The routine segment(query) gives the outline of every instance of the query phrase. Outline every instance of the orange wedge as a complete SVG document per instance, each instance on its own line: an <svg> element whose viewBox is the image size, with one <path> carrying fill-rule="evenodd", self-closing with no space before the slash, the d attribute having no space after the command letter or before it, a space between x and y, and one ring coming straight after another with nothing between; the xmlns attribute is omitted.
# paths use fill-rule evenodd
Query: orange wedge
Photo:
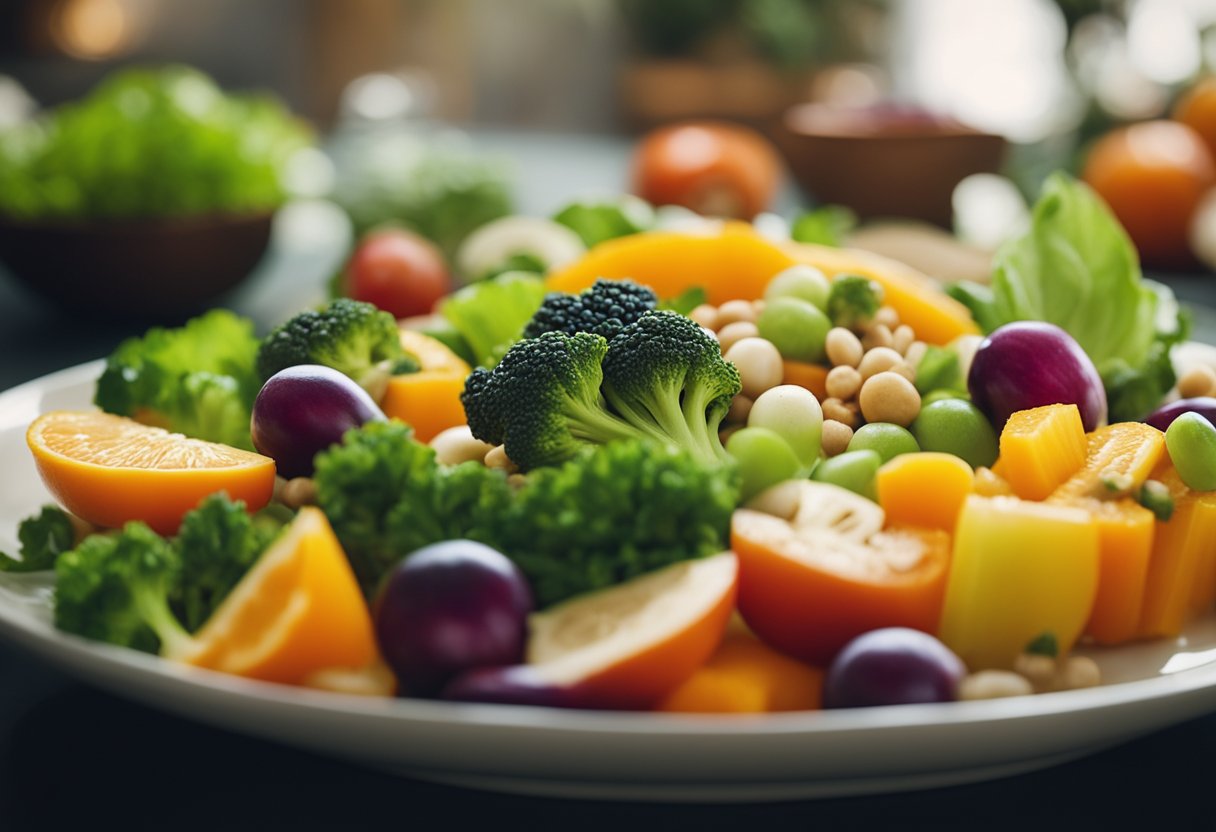
<svg viewBox="0 0 1216 832"><path fill-rule="evenodd" d="M271 458L216 443L188 437L100 411L54 411L38 417L27 430L26 438L41 478L50 492L68 511L100 527L119 527L129 520L142 520L160 534L175 534L183 516L209 494L225 490L233 500L243 500L251 511L263 508L271 499L276 468Z"/></svg>
<svg viewBox="0 0 1216 832"><path fill-rule="evenodd" d="M531 616L527 660L550 686L573 689L582 707L617 709L649 708L703 665L720 645L734 607L738 577L738 561L731 551L709 557L681 562L611 587L583 595Z"/></svg>
<svg viewBox="0 0 1216 832"><path fill-rule="evenodd" d="M324 514L315 507L304 507L286 531L264 553L191 640L166 653L165 657L192 665L260 680L292 684L315 682L318 672L332 673L335 668L363 669L373 665L378 657L370 613L346 557Z"/></svg>

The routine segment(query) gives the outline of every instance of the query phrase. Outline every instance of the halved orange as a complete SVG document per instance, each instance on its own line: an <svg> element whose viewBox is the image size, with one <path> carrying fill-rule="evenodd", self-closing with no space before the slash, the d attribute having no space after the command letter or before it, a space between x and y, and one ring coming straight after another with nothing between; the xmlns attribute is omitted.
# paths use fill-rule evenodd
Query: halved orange
<svg viewBox="0 0 1216 832"><path fill-rule="evenodd" d="M100 411L52 411L37 418L27 430L26 438L40 475L48 490L68 511L93 524L104 527L119 527L129 520L142 520L160 534L175 534L183 515L208 495L223 490L234 500L243 500L251 511L265 506L273 496L275 462L268 457L216 443L192 438Z"/></svg>
<svg viewBox="0 0 1216 832"><path fill-rule="evenodd" d="M356 670L370 667L379 659L370 613L348 561L323 512L314 507L304 507L284 533L263 554L193 638L164 652L165 657L192 665L256 679L291 684L304 684L322 671L331 672L338 667Z"/></svg>
<svg viewBox="0 0 1216 832"><path fill-rule="evenodd" d="M548 685L576 690L580 705L597 708L624 709L648 708L689 677L707 661L721 643L735 603L739 563L731 551L709 557L684 561L615 586L583 595L531 616L527 660Z"/></svg>

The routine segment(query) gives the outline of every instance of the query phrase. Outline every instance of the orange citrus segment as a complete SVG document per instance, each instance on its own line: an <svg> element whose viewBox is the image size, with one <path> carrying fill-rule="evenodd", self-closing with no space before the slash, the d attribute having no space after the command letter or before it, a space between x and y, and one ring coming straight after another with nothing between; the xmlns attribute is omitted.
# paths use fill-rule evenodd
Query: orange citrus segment
<svg viewBox="0 0 1216 832"><path fill-rule="evenodd" d="M301 685L323 670L367 668L378 659L370 613L344 553L324 514L314 507L304 507L285 533L264 553L212 615L181 654L166 656L189 664L261 680Z"/></svg>
<svg viewBox="0 0 1216 832"><path fill-rule="evenodd" d="M223 490L234 500L244 500L250 510L258 510L271 500L276 472L273 459L217 443L191 438L100 411L54 411L36 418L25 435L41 478L52 495L73 514L101 527L118 527L130 520L141 520L163 535L175 534L183 515L208 495Z"/></svg>

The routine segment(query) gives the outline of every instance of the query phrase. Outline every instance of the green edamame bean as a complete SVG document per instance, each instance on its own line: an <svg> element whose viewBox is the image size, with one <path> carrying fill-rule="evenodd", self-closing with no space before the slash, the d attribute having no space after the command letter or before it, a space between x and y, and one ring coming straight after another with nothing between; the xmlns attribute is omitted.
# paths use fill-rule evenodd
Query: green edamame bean
<svg viewBox="0 0 1216 832"><path fill-rule="evenodd" d="M780 297L766 303L756 322L760 336L774 344L783 358L817 364L825 358L825 341L832 324L823 312L807 301L790 297Z"/></svg>
<svg viewBox="0 0 1216 832"><path fill-rule="evenodd" d="M1189 488L1202 491L1216 490L1216 428L1205 418L1197 412L1187 412L1177 417L1166 430L1165 441L1170 458L1183 481Z"/></svg>
<svg viewBox="0 0 1216 832"><path fill-rule="evenodd" d="M955 398L945 398L933 402L922 408L918 416L911 426L912 433L922 450L950 453L961 458L974 468L991 465L996 461L999 450L996 432L984 414L969 401Z"/></svg>
<svg viewBox="0 0 1216 832"><path fill-rule="evenodd" d="M742 499L747 500L769 487L785 480L796 477L802 467L800 460L786 440L772 430L760 427L747 427L736 431L727 439L726 450L737 461L742 481Z"/></svg>
<svg viewBox="0 0 1216 832"><path fill-rule="evenodd" d="M881 455L876 450L862 449L843 453L823 460L814 470L810 479L839 486L871 499L876 498L874 481L877 472L883 463Z"/></svg>
<svg viewBox="0 0 1216 832"><path fill-rule="evenodd" d="M766 302L785 297L793 297L809 302L822 311L826 310L826 306L831 287L830 280L818 269L810 265L801 264L790 267L779 273L770 280L765 289L764 296Z"/></svg>
<svg viewBox="0 0 1216 832"><path fill-rule="evenodd" d="M878 452L884 463L903 453L912 453L921 450L913 434L906 429L893 423L876 422L864 425L855 432L847 447L847 451L852 451L869 449Z"/></svg>

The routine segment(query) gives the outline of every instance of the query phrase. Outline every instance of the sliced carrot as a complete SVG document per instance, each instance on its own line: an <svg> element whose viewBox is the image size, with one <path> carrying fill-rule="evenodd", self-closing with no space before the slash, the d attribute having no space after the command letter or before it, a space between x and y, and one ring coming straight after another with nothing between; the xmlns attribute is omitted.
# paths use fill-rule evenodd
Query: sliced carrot
<svg viewBox="0 0 1216 832"><path fill-rule="evenodd" d="M791 360L783 360L783 378L782 383L796 385L811 391L820 400L827 398L826 385L826 380L829 368L820 365Z"/></svg>
<svg viewBox="0 0 1216 832"><path fill-rule="evenodd" d="M791 658L775 650L750 634L730 633L710 659L688 679L665 697L658 707L660 711L694 713L761 713L818 709L821 704L823 670Z"/></svg>

